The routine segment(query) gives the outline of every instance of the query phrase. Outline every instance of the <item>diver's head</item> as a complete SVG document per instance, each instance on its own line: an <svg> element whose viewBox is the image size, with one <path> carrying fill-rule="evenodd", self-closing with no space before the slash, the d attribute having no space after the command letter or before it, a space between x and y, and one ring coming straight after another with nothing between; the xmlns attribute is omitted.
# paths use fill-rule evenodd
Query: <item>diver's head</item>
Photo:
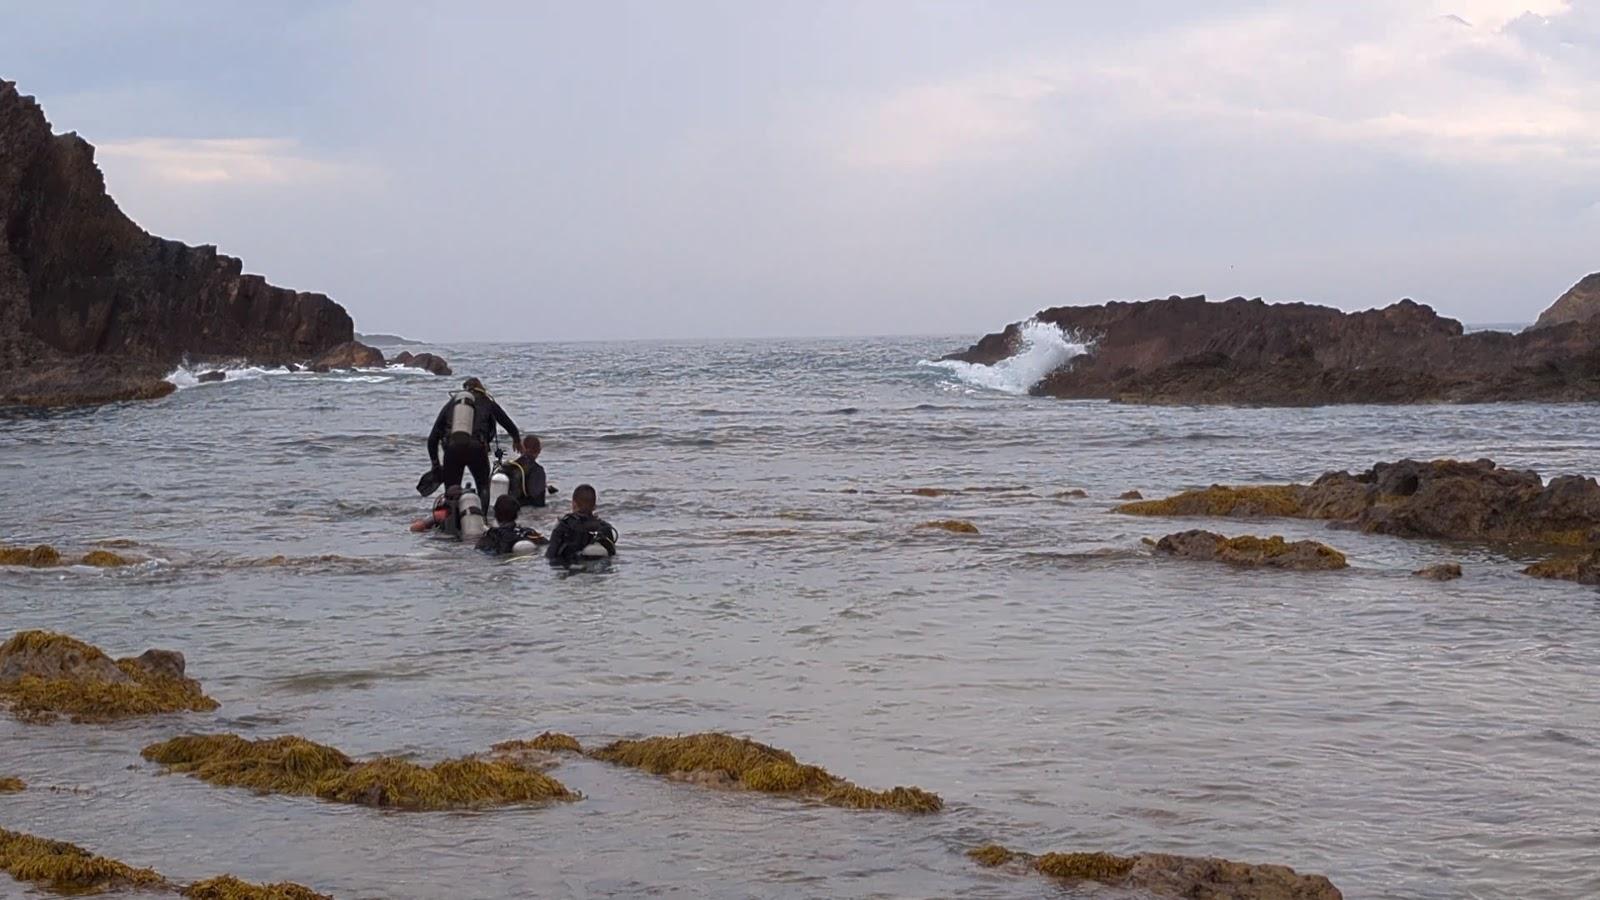
<svg viewBox="0 0 1600 900"><path fill-rule="evenodd" d="M592 513L597 505L597 493L594 487L588 484L581 484L573 491L572 502L573 510L582 513Z"/></svg>
<svg viewBox="0 0 1600 900"><path fill-rule="evenodd" d="M463 389L479 393L486 393L486 389L481 380L476 377L468 377L462 384Z"/></svg>
<svg viewBox="0 0 1600 900"><path fill-rule="evenodd" d="M523 439L521 450L527 456L532 459L536 459L539 455L542 449L542 444L539 438L533 435L526 435Z"/></svg>
<svg viewBox="0 0 1600 900"><path fill-rule="evenodd" d="M503 495L496 499L492 509L498 525L510 525L515 523L519 513L519 502L510 496Z"/></svg>

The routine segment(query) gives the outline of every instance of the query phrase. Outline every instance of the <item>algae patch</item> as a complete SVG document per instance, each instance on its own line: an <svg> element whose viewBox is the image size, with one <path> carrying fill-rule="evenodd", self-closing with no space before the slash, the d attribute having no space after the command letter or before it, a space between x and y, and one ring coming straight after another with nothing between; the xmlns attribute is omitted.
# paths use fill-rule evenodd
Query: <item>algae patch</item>
<svg viewBox="0 0 1600 900"><path fill-rule="evenodd" d="M808 797L829 805L848 808L893 810L912 813L938 812L944 806L939 796L915 787L897 787L887 791L875 791L855 785L817 766L799 763L792 754L764 744L719 733L706 733L681 736L617 741L590 754L595 759L644 770L653 774L720 787Z"/></svg>
<svg viewBox="0 0 1600 900"><path fill-rule="evenodd" d="M1118 513L1147 516L1274 517L1297 517L1305 515L1301 487L1290 485L1236 487L1214 486L1202 490L1188 491L1164 499L1135 501L1116 507Z"/></svg>
<svg viewBox="0 0 1600 900"><path fill-rule="evenodd" d="M182 896L196 900L333 900L329 895L322 894L300 885L286 882L263 885L250 884L232 876L225 875L193 884L182 891Z"/></svg>
<svg viewBox="0 0 1600 900"><path fill-rule="evenodd" d="M1219 858L1191 857L1152 853L1124 856L1101 852L1056 852L1037 855L1012 850L997 844L988 844L968 851L967 855L979 865L992 868L1016 864L1069 884L1090 881L1138 892L1139 896L1182 898L1231 898L1235 900L1342 900L1342 893L1324 876L1298 873L1287 866L1236 862Z"/></svg>
<svg viewBox="0 0 1600 900"><path fill-rule="evenodd" d="M127 566L132 562L121 555L102 549L91 550L76 560L65 558L54 546L43 544L30 548L21 548L0 546L0 565L45 568L76 564L102 568Z"/></svg>
<svg viewBox="0 0 1600 900"><path fill-rule="evenodd" d="M145 759L216 785L246 787L258 792L311 796L335 802L418 811L490 807L547 800L577 800L578 795L547 775L505 760L454 759L427 766L388 756L358 763L336 749L293 736L250 741L233 734L183 736L148 746L141 752Z"/></svg>
<svg viewBox="0 0 1600 900"><path fill-rule="evenodd" d="M22 791L26 789L27 785L22 779L14 777L0 777L0 793L13 793Z"/></svg>
<svg viewBox="0 0 1600 900"><path fill-rule="evenodd" d="M64 714L79 722L101 722L131 717L183 711L210 711L220 704L203 694L199 683L184 676L183 656L171 651L148 651L138 657L113 660L99 648L67 636L45 631L27 631L16 634L0 647L0 700L19 720L46 723Z"/></svg>
<svg viewBox="0 0 1600 900"><path fill-rule="evenodd" d="M153 870L132 867L120 862L96 855L76 845L0 829L0 868L17 880L34 883L52 891L77 894L125 888L166 886L167 882Z"/></svg>
<svg viewBox="0 0 1600 900"><path fill-rule="evenodd" d="M500 742L491 746L491 751L502 752L512 752L526 750L535 750L551 752L562 752L583 753L581 744L574 738L567 734L547 731L532 739L522 739Z"/></svg>
<svg viewBox="0 0 1600 900"><path fill-rule="evenodd" d="M973 523L962 520L931 520L915 526L919 530L940 530L956 534L967 534L972 535L979 534L979 530Z"/></svg>

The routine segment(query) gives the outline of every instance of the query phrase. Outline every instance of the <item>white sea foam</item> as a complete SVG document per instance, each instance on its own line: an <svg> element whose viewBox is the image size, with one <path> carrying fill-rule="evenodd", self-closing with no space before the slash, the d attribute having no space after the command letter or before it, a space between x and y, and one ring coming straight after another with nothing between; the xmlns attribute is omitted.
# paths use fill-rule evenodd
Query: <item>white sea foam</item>
<svg viewBox="0 0 1600 900"><path fill-rule="evenodd" d="M1032 319L1022 325L1018 352L992 365L983 365L950 360L934 361L923 360L921 365L944 369L960 381L970 386L1017 395L1025 394L1048 374L1089 351L1089 344L1072 342L1058 326Z"/></svg>
<svg viewBox="0 0 1600 900"><path fill-rule="evenodd" d="M396 377L426 376L432 378L433 374L424 369L400 365L350 370L321 374L304 369L294 372L282 367L197 365L179 367L164 378L181 390L201 386L284 376L325 377L346 383L381 383ZM220 370L224 376L223 381L199 382L199 375Z"/></svg>

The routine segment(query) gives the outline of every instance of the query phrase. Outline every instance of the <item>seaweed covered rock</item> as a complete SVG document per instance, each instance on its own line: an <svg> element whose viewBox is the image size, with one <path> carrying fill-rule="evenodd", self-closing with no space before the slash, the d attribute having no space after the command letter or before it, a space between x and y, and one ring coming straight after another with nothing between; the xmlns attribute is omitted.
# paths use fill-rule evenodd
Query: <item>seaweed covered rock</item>
<svg viewBox="0 0 1600 900"><path fill-rule="evenodd" d="M65 893L82 894L124 889L163 887L168 883L153 870L133 867L92 853L73 844L0 829L0 868L19 881L31 882L49 890Z"/></svg>
<svg viewBox="0 0 1600 900"><path fill-rule="evenodd" d="M334 748L291 736L251 741L233 734L183 736L148 746L141 752L145 759L216 785L246 787L258 792L311 796L335 802L411 810L480 808L539 801L579 799L577 795L549 776L509 761L468 758L449 760L425 767L399 758L383 757L358 763Z"/></svg>
<svg viewBox="0 0 1600 900"><path fill-rule="evenodd" d="M26 789L27 785L22 779L14 777L0 777L0 793L13 793L22 791Z"/></svg>
<svg viewBox="0 0 1600 900"><path fill-rule="evenodd" d="M1422 568L1411 573L1416 577L1436 581L1447 581L1459 579L1464 575L1461 566L1456 563L1442 563Z"/></svg>
<svg viewBox="0 0 1600 900"><path fill-rule="evenodd" d="M76 721L90 722L181 711L210 711L219 705L204 694L199 683L184 676L184 657L175 651L150 650L138 657L113 660L98 648L67 636L43 631L19 632L0 647L0 699L19 719L44 723L64 714Z"/></svg>
<svg viewBox="0 0 1600 900"><path fill-rule="evenodd" d="M1092 881L1158 898L1203 898L1207 900L1342 900L1342 893L1326 878L1319 875L1302 875L1285 866L1249 864L1220 859L1156 854L1121 856L1100 852L1047 853L1039 856L1011 850L995 843L968 851L969 858L986 867L1022 866L1066 882Z"/></svg>
<svg viewBox="0 0 1600 900"><path fill-rule="evenodd" d="M953 520L933 520L921 523L914 527L918 530L941 530L949 533L974 535L980 533L978 528L971 521Z"/></svg>
<svg viewBox="0 0 1600 900"><path fill-rule="evenodd" d="M617 741L589 754L595 759L644 770L653 774L714 787L806 796L829 805L859 809L883 809L914 813L932 813L943 808L942 800L936 795L915 787L897 787L884 792L861 788L816 766L799 763L792 754L751 740L718 733L703 733L684 736Z"/></svg>
<svg viewBox="0 0 1600 900"><path fill-rule="evenodd" d="M192 884L182 890L182 896L194 900L333 900L329 895L322 894L300 885L286 882L258 885L245 882L232 876L225 875Z"/></svg>
<svg viewBox="0 0 1600 900"><path fill-rule="evenodd" d="M561 752L582 753L582 747L578 740L567 734L547 731L532 739L522 739L500 742L491 746L492 752L504 752L526 750L534 750L548 752Z"/></svg>
<svg viewBox="0 0 1600 900"><path fill-rule="evenodd" d="M1280 535L1264 538L1249 535L1231 538L1204 530L1193 530L1164 536L1156 544L1156 553L1188 559L1221 562L1238 567L1253 568L1272 568L1302 571L1334 570L1346 568L1348 564L1343 554L1329 546L1313 541L1286 542Z"/></svg>
<svg viewBox="0 0 1600 900"><path fill-rule="evenodd" d="M1363 473L1328 472L1309 485L1294 484L1245 487L1214 486L1163 499L1126 504L1117 508L1120 513L1151 516L1290 517L1344 522L1364 532L1412 538L1555 545L1579 548L1600 548L1600 486L1592 477L1560 476L1545 483L1536 472L1500 468L1487 459L1470 462L1446 460L1379 463Z"/></svg>
<svg viewBox="0 0 1600 900"><path fill-rule="evenodd" d="M0 547L0 565L24 566L38 568L51 567L61 564L61 556L55 548L49 545L38 545L32 548Z"/></svg>
<svg viewBox="0 0 1600 900"><path fill-rule="evenodd" d="M1572 554L1560 556L1538 562L1524 569L1522 573L1535 577L1556 580L1565 580L1587 585L1600 585L1600 549L1584 554Z"/></svg>

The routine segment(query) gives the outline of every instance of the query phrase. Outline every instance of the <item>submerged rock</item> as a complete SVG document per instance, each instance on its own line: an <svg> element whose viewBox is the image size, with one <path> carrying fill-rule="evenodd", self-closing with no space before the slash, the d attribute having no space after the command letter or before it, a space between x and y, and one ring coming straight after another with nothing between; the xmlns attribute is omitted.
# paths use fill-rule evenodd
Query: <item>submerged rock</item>
<svg viewBox="0 0 1600 900"><path fill-rule="evenodd" d="M1547 579L1571 581L1587 585L1600 585L1600 549L1585 554L1560 556L1533 564L1524 569L1522 573L1535 577Z"/></svg>
<svg viewBox="0 0 1600 900"><path fill-rule="evenodd" d="M1121 494L1118 499L1125 501L1133 501L1142 500L1143 496L1141 492L1137 490L1130 490Z"/></svg>
<svg viewBox="0 0 1600 900"><path fill-rule="evenodd" d="M49 545L39 545L32 548L22 548L0 547L0 565L26 566L35 568L52 567L61 564L61 556L55 548Z"/></svg>
<svg viewBox="0 0 1600 900"><path fill-rule="evenodd" d="M1037 856L991 844L969 851L968 856L985 867L1022 866L1065 882L1092 881L1154 897L1213 900L1342 900L1342 893L1323 875L1302 875L1285 866L1248 864L1215 858L1188 857L1163 854L1143 854L1125 857L1101 852L1049 853Z"/></svg>
<svg viewBox="0 0 1600 900"><path fill-rule="evenodd" d="M0 700L17 718L33 722L48 722L63 714L78 722L93 722L179 711L208 711L218 707L216 701L204 695L198 682L184 676L184 657L175 651L150 650L139 657L113 660L98 648L66 636L44 631L30 631L17 634L0 647Z"/></svg>
<svg viewBox="0 0 1600 900"><path fill-rule="evenodd" d="M385 364L383 354L375 348L352 340L339 344L324 351L311 359L307 364L307 368L317 372L326 372L335 369L370 368L382 368Z"/></svg>
<svg viewBox="0 0 1600 900"><path fill-rule="evenodd" d="M80 894L129 889L169 887L168 882L153 870L135 867L97 855L73 844L45 839L22 833L0 829L0 868L17 880L34 883L45 889L63 893Z"/></svg>
<svg viewBox="0 0 1600 900"><path fill-rule="evenodd" d="M195 379L199 383L208 383L225 381L226 377L226 373L219 370L213 370L200 375Z"/></svg>
<svg viewBox="0 0 1600 900"><path fill-rule="evenodd" d="M1345 556L1333 548L1315 541L1286 542L1280 535L1264 538L1249 535L1232 538L1208 531L1193 530L1164 536L1154 545L1158 553L1188 559L1222 562L1234 566L1250 568L1273 568L1303 571L1344 569L1348 566Z"/></svg>
<svg viewBox="0 0 1600 900"><path fill-rule="evenodd" d="M233 734L187 735L145 747L141 754L148 760L215 785L245 787L259 792L311 796L335 802L410 810L432 810L482 808L537 801L580 799L578 795L546 775L510 761L464 758L444 761L428 767L388 756L358 763L336 749L293 736L250 741Z"/></svg>
<svg viewBox="0 0 1600 900"><path fill-rule="evenodd" d="M694 735L617 741L589 754L595 759L640 769L653 774L708 786L810 797L828 805L859 809L880 809L916 813L935 813L943 808L941 797L915 787L896 787L887 791L872 791L853 784L816 766L801 764L792 755L774 747L720 733L703 733Z"/></svg>
<svg viewBox="0 0 1600 900"><path fill-rule="evenodd" d="M14 777L0 777L0 793L13 793L22 791L26 789L27 785L22 779Z"/></svg>
<svg viewBox="0 0 1600 900"><path fill-rule="evenodd" d="M1456 563L1442 563L1419 569L1412 573L1416 577L1438 581L1447 581L1461 578L1463 574L1461 566Z"/></svg>
<svg viewBox="0 0 1600 900"><path fill-rule="evenodd" d="M1070 489L1058 492L1054 495L1056 499L1086 499L1089 495L1085 490L1079 489Z"/></svg>
<svg viewBox="0 0 1600 900"><path fill-rule="evenodd" d="M1600 486L1592 477L1560 476L1545 484L1536 472L1504 469L1485 459L1470 463L1451 460L1382 462L1363 473L1328 472L1309 485L1294 484L1240 487L1215 486L1163 499L1126 504L1116 511L1132 515L1237 517L1268 516L1331 520L1346 523L1364 532L1414 538L1556 545L1580 548L1600 547Z"/></svg>
<svg viewBox="0 0 1600 900"><path fill-rule="evenodd" d="M547 731L532 739L522 739L502 742L492 745L491 751L537 750L551 752L560 752L583 753L580 741L567 734Z"/></svg>
<svg viewBox="0 0 1600 900"><path fill-rule="evenodd" d="M950 533L975 535L980 533L978 528L973 523L961 520L932 520L918 524L915 528L919 530L942 530Z"/></svg>

